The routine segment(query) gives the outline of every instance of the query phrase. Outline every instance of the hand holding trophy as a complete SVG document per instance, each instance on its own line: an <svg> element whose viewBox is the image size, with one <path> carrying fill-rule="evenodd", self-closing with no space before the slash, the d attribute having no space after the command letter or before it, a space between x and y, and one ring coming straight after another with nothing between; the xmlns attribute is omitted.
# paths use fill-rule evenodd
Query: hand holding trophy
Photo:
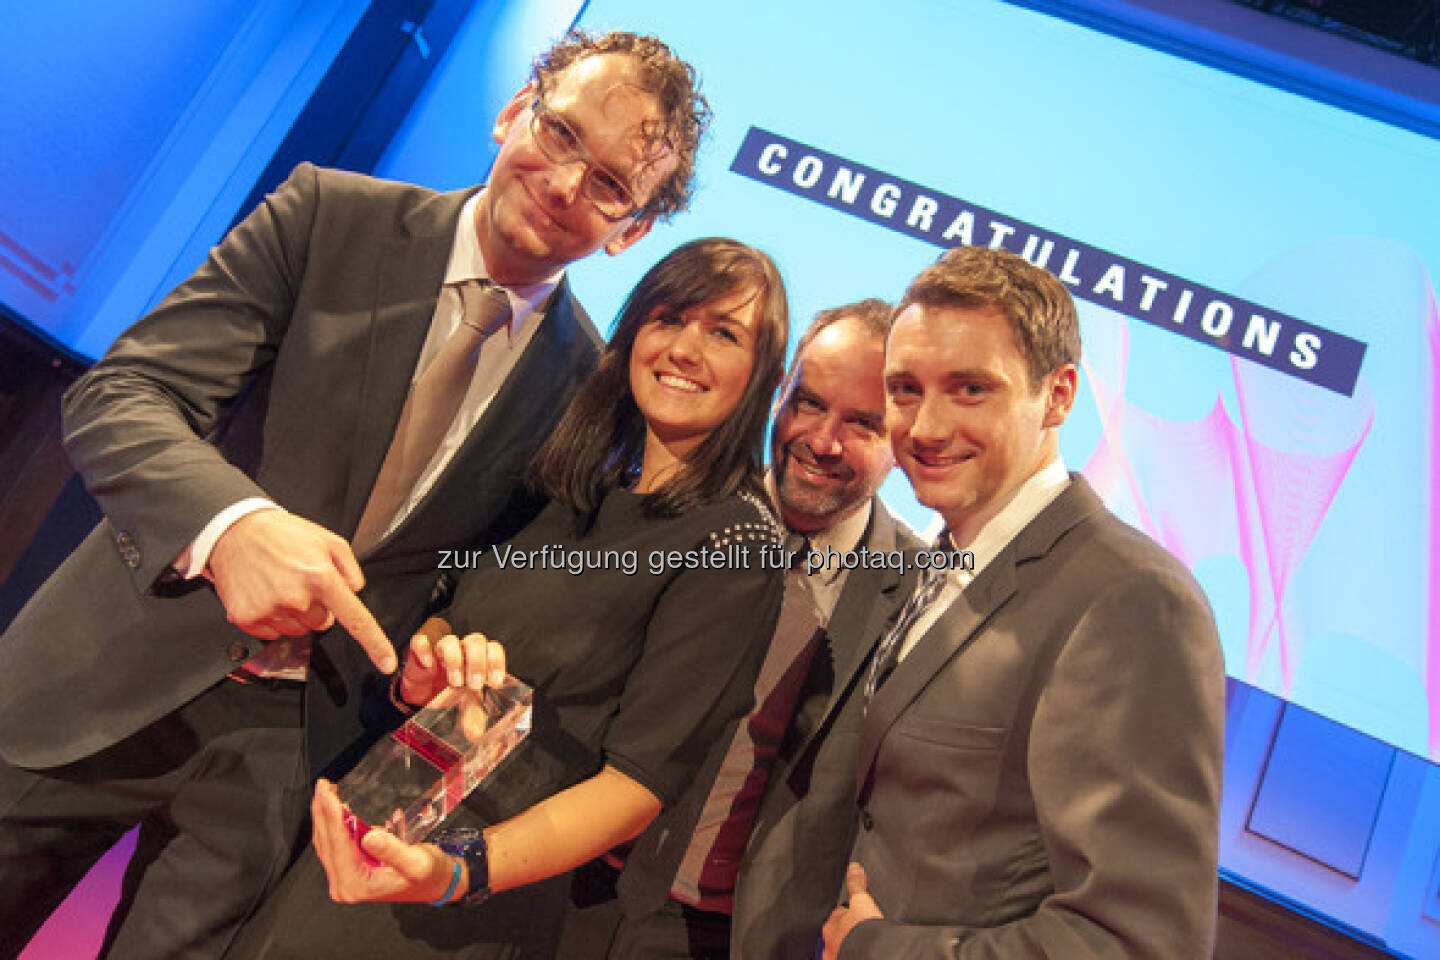
<svg viewBox="0 0 1440 960"><path fill-rule="evenodd" d="M530 732L532 692L528 686L505 673L504 648L477 633L457 638L443 619L430 618L413 639L398 682L397 706L424 706L394 731L383 745L370 751L337 786L347 823L357 842L371 827L381 827L411 845L423 841Z"/></svg>

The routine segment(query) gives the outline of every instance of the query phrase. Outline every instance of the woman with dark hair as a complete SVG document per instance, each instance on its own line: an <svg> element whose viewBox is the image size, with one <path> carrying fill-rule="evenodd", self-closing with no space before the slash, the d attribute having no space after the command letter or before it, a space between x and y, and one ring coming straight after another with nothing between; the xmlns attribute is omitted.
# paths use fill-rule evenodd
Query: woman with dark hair
<svg viewBox="0 0 1440 960"><path fill-rule="evenodd" d="M461 577L442 621L433 617L413 640L394 692L409 706L420 706L450 685L479 685L508 670L536 690L532 734L495 772L457 819L476 817L476 827L452 829L436 843L407 844L379 829L354 842L333 784L321 780L313 803L314 843L226 956L548 956L553 952L571 869L633 838L682 790L727 722L748 708L754 679L779 610L783 574L759 555L781 535L765 503L759 472L767 414L782 372L789 324L784 286L770 258L731 239L702 239L680 246L648 271L629 296L600 362L532 463L531 483L551 501L531 524Z"/></svg>

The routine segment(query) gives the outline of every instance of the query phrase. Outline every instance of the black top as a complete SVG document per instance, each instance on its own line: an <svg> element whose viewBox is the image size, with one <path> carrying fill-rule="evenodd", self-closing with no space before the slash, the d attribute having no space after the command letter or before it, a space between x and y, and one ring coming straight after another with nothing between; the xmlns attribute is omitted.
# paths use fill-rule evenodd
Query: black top
<svg viewBox="0 0 1440 960"><path fill-rule="evenodd" d="M552 504L508 543L489 549L462 575L445 616L459 632L480 631L506 646L509 671L536 688L532 733L478 788L446 825L473 825L505 819L612 764L668 804L678 797L730 720L748 710L756 674L774 629L783 590L783 570L762 567L760 547L776 541L777 528L765 509L738 496L670 518L645 518L642 496L617 490L607 495L590 528L581 534L569 509ZM567 875L503 892L475 907L439 909L422 904L334 904L312 848L288 874L227 955L270 959L344 956L504 960L552 956L571 884ZM515 562L521 554L534 560L523 568Z"/></svg>
<svg viewBox="0 0 1440 960"><path fill-rule="evenodd" d="M755 677L778 616L784 571L763 565L760 546L779 542L778 526L756 499L737 496L669 518L647 518L642 511L643 495L619 490L608 493L588 528L581 532L573 511L554 502L509 542L487 550L461 579L445 617L458 633L477 631L505 646L509 672L534 687L564 734L650 790L666 805L679 796L728 721L749 709ZM599 768L568 771L574 783ZM534 737L542 734L543 713L537 706Z"/></svg>

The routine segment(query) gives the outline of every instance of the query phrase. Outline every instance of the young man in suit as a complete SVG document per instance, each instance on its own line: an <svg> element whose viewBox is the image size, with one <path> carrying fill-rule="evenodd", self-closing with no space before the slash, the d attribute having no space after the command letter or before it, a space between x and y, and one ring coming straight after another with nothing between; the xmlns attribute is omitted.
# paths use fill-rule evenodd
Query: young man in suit
<svg viewBox="0 0 1440 960"><path fill-rule="evenodd" d="M652 824L625 855L623 872L598 861L579 870L561 955L568 958L778 958L807 954L836 898L853 835L854 770L861 702L856 690L863 662L902 598L903 557L920 547L875 494L893 464L883 422L882 358L892 310L881 300L867 300L821 312L801 339L775 408L769 481L772 503L793 537L796 564L787 576L785 603L755 690L755 708L716 743L691 789ZM846 569L862 551L874 562Z"/></svg>
<svg viewBox="0 0 1440 960"><path fill-rule="evenodd" d="M895 454L921 501L939 511L946 524L941 547L972 553L973 563L921 578L892 630L881 643L866 683L871 695L861 732L857 784L861 828L847 876L849 900L825 925L825 958L1109 958L1131 960L1208 959L1214 930L1223 704L1223 663L1210 607L1190 575L1172 556L1107 511L1082 477L1065 472L1056 436L1076 397L1080 341L1074 303L1057 279L1013 254L978 248L951 249L912 282L901 303L886 355L887 424Z"/></svg>
<svg viewBox="0 0 1440 960"><path fill-rule="evenodd" d="M65 398L66 447L106 518L23 610L0 643L0 956L12 957L91 863L134 823L142 828L104 951L111 957L215 957L294 852L314 772L342 770L381 716L396 655L387 635L408 637L430 598L441 548L483 546L518 528L536 509L518 482L529 456L596 360L598 336L567 288L564 266L601 248L618 255L689 200L695 149L709 114L690 67L653 37L568 37L537 60L532 80L501 111L492 128L500 149L486 185L451 195L303 165L215 248L206 264L114 345Z"/></svg>

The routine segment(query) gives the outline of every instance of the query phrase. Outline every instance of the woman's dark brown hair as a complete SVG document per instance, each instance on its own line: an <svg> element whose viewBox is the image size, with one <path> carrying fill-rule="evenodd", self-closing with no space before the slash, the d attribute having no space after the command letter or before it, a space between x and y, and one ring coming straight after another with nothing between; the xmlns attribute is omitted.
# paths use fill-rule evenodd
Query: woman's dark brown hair
<svg viewBox="0 0 1440 960"><path fill-rule="evenodd" d="M644 506L649 515L673 515L699 504L712 502L746 488L761 493L759 478L766 423L774 392L782 377L788 336L788 306L784 284L773 261L759 250L728 238L704 238L685 243L661 259L643 276L625 301L615 330L594 373L582 385L555 430L537 452L531 464L530 485L585 517L592 515L608 489L627 484L638 472L646 436L646 423L632 396L629 373L632 349L640 328L663 312L676 313L737 290L751 291L757 302L754 360L748 383L733 413L687 456L683 466L647 497Z"/></svg>

